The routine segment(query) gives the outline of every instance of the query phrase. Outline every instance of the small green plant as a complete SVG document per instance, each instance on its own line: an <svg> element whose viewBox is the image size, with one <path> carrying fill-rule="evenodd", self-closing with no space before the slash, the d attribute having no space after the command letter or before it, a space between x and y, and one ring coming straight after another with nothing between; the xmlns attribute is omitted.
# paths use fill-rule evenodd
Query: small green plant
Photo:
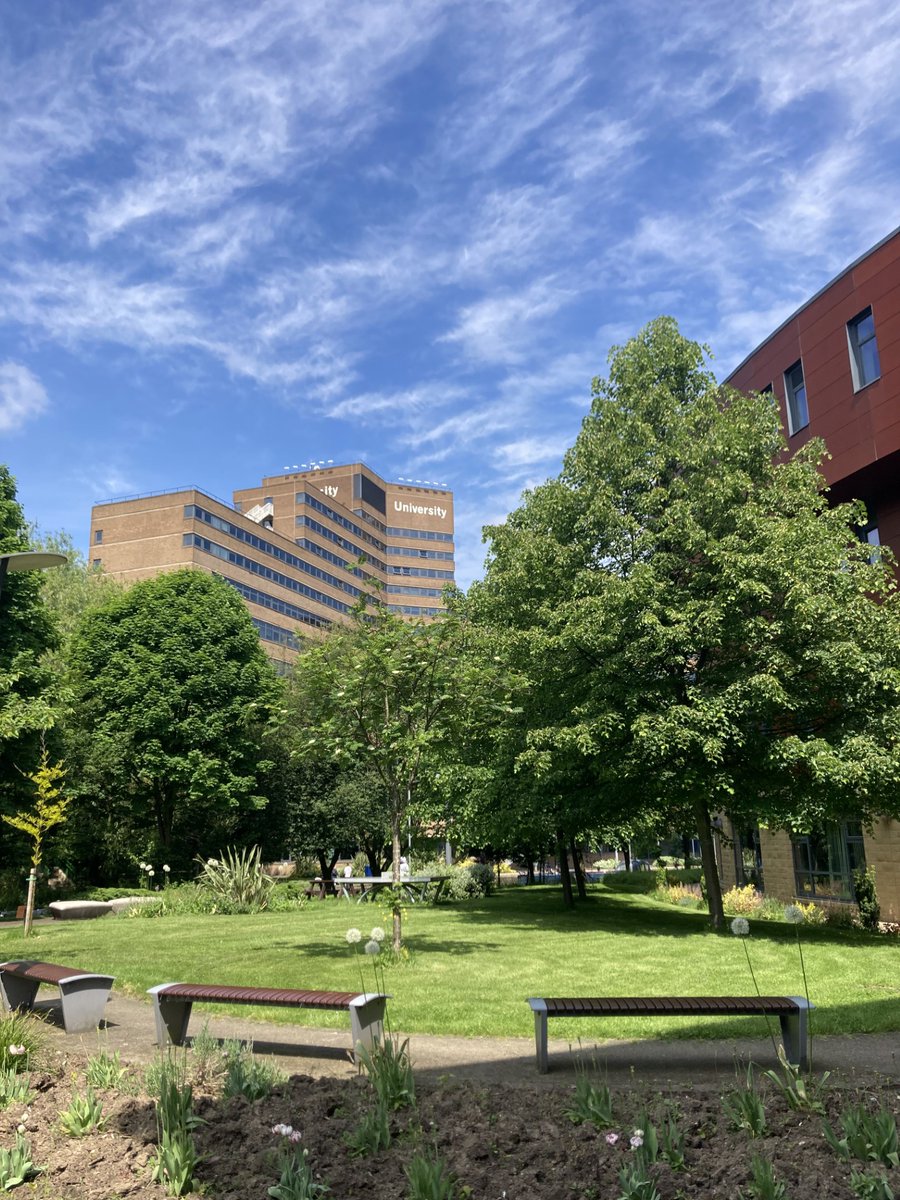
<svg viewBox="0 0 900 1200"><path fill-rule="evenodd" d="M17 1072L29 1070L42 1058L46 1043L44 1028L40 1020L28 1014L19 1012L11 1012L0 1016L0 1069L10 1069Z"/></svg>
<svg viewBox="0 0 900 1200"><path fill-rule="evenodd" d="M673 1171L679 1171L685 1169L685 1149L684 1134L675 1112L669 1109L661 1126L659 1140L659 1156L667 1162Z"/></svg>
<svg viewBox="0 0 900 1200"><path fill-rule="evenodd" d="M619 1185L621 1189L619 1200L660 1200L659 1193L648 1173L645 1164L639 1161L632 1165L623 1167L618 1174Z"/></svg>
<svg viewBox="0 0 900 1200"><path fill-rule="evenodd" d="M731 1128L746 1131L752 1139L765 1135L767 1126L765 1105L762 1097L756 1089L752 1065L748 1065L744 1085L736 1088L722 1097L722 1104Z"/></svg>
<svg viewBox="0 0 900 1200"><path fill-rule="evenodd" d="M453 1200L457 1193L455 1178L442 1158L438 1154L430 1155L420 1151L413 1158L405 1170L409 1186L408 1200Z"/></svg>
<svg viewBox="0 0 900 1200"><path fill-rule="evenodd" d="M827 1142L838 1157L846 1161L853 1159L878 1162L890 1167L900 1167L900 1150L896 1120L892 1114L883 1109L873 1114L868 1112L862 1104L850 1106L840 1119L844 1137L838 1138L831 1125L823 1119L823 1132Z"/></svg>
<svg viewBox="0 0 900 1200"><path fill-rule="evenodd" d="M153 1179L162 1183L168 1195L178 1196L186 1194L193 1189L195 1171L200 1160L194 1142L194 1131L201 1121L193 1112L192 1088L188 1080L185 1060L170 1056L161 1060L156 1078L158 1093L156 1108L158 1135L157 1155L152 1174Z"/></svg>
<svg viewBox="0 0 900 1200"><path fill-rule="evenodd" d="M895 1200L895 1194L889 1184L886 1176L882 1173L858 1171L854 1169L851 1173L850 1186L859 1200Z"/></svg>
<svg viewBox="0 0 900 1200"><path fill-rule="evenodd" d="M223 1046L209 1031L209 1024L205 1022L199 1033L191 1039L190 1069L191 1081L194 1086L200 1086L219 1077L226 1071L226 1061Z"/></svg>
<svg viewBox="0 0 900 1200"><path fill-rule="evenodd" d="M0 1190L8 1192L12 1190L40 1172L41 1168L36 1167L32 1161L30 1144L21 1133L17 1133L15 1144L10 1151L0 1147Z"/></svg>
<svg viewBox="0 0 900 1200"><path fill-rule="evenodd" d="M367 1156L389 1147L391 1143L390 1118L388 1108L379 1098L374 1105L367 1109L359 1125L345 1135L345 1141L352 1157Z"/></svg>
<svg viewBox="0 0 900 1200"><path fill-rule="evenodd" d="M281 1162L281 1172L278 1182L268 1188L267 1195L275 1200L315 1200L326 1195L330 1189L323 1183L317 1183L314 1179L308 1161L308 1153L306 1149L301 1150L297 1144L300 1135L287 1125L275 1125L272 1132L278 1134L282 1139L280 1158Z"/></svg>
<svg viewBox="0 0 900 1200"><path fill-rule="evenodd" d="M585 1071L579 1071L576 1081L575 1092L571 1105L565 1113L574 1124L591 1123L598 1129L609 1129L615 1124L612 1108L612 1099L608 1086L593 1083Z"/></svg>
<svg viewBox="0 0 900 1200"><path fill-rule="evenodd" d="M0 1068L0 1111L13 1104L20 1103L27 1104L31 1098L30 1077L26 1074L17 1072L12 1067Z"/></svg>
<svg viewBox="0 0 900 1200"><path fill-rule="evenodd" d="M645 1110L638 1117L638 1128L634 1129L630 1141L630 1146L639 1161L645 1167L657 1162L659 1157L659 1136L657 1130Z"/></svg>
<svg viewBox="0 0 900 1200"><path fill-rule="evenodd" d="M275 1084L282 1081L286 1077L274 1065L254 1057L252 1042L244 1043L235 1039L225 1042L223 1049L225 1069L225 1077L223 1094L227 1098L239 1095L252 1102L263 1098L269 1094Z"/></svg>
<svg viewBox="0 0 900 1200"><path fill-rule="evenodd" d="M102 1128L105 1121L102 1102L97 1099L92 1087L88 1086L83 1094L75 1092L68 1108L59 1113L60 1126L68 1136L79 1138Z"/></svg>
<svg viewBox="0 0 900 1200"><path fill-rule="evenodd" d="M784 1183L776 1178L773 1165L771 1161L758 1154L754 1154L751 1160L751 1172L752 1180L749 1186L749 1193L753 1200L787 1200L787 1193Z"/></svg>
<svg viewBox="0 0 900 1200"><path fill-rule="evenodd" d="M221 899L229 905L232 912L261 912L267 908L275 882L262 872L261 851L259 846L241 850L226 848L221 858L197 859L200 869L197 881L199 888Z"/></svg>
<svg viewBox="0 0 900 1200"><path fill-rule="evenodd" d="M820 1077L812 1076L804 1077L798 1066L788 1063L782 1046L778 1046L778 1053L780 1072L773 1069L764 1072L764 1076L774 1084L790 1108L795 1111L824 1114L825 1108L823 1098L831 1072L826 1072Z"/></svg>
<svg viewBox="0 0 900 1200"><path fill-rule="evenodd" d="M881 916L880 906L877 899L875 872L874 866L858 867L853 874L853 884L858 910L860 923L865 930L878 933Z"/></svg>
<svg viewBox="0 0 900 1200"><path fill-rule="evenodd" d="M89 1059L86 1066L85 1075L86 1081L91 1087L110 1089L121 1089L128 1075L128 1069L122 1065L120 1053L117 1049L112 1055L107 1050L102 1050Z"/></svg>
<svg viewBox="0 0 900 1200"><path fill-rule="evenodd" d="M388 1111L415 1107L415 1084L409 1050L409 1041L386 1036L379 1042L368 1048L361 1046L357 1048L360 1060L365 1068L381 1105Z"/></svg>

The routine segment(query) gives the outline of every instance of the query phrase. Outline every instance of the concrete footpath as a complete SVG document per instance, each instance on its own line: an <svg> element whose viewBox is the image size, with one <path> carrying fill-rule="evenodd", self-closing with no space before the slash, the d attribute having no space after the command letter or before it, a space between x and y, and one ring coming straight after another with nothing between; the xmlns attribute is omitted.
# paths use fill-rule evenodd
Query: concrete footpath
<svg viewBox="0 0 900 1200"><path fill-rule="evenodd" d="M550 1073L542 1077L536 1070L533 1038L480 1038L411 1034L410 1047L419 1079L469 1079L488 1084L526 1084L530 1086L572 1086L579 1063L605 1075L610 1086L627 1087L634 1083L716 1088L733 1080L736 1068L750 1060L764 1068L778 1064L767 1039L585 1042L575 1046L563 1038L550 1038ZM285 1073L318 1076L352 1077L357 1071L350 1059L349 1017L334 1028L321 1029L295 1024L277 1024L226 1016L211 1016L203 1006L195 1006L189 1031L195 1035L207 1023L214 1037L253 1040L255 1053L272 1055ZM150 1003L114 994L106 1008L106 1027L95 1034L66 1036L60 1024L58 1005L49 999L40 1001L35 1010L45 1013L55 1050L91 1055L101 1048L120 1052L123 1061L139 1064L150 1062L156 1055L154 1018ZM812 1045L815 1071L836 1071L845 1086L858 1086L876 1075L900 1082L900 1033L818 1037Z"/></svg>

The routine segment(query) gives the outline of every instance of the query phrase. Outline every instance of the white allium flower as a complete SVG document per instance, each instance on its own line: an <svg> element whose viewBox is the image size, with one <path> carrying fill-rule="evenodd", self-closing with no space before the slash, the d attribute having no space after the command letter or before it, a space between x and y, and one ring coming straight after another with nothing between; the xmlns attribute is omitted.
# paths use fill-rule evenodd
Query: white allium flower
<svg viewBox="0 0 900 1200"><path fill-rule="evenodd" d="M356 928L349 928L345 934L346 940L349 944L355 944L360 942L362 936L360 930Z"/></svg>
<svg viewBox="0 0 900 1200"><path fill-rule="evenodd" d="M207 861L207 865L214 866L219 865L217 859L213 857L209 857Z"/></svg>
<svg viewBox="0 0 900 1200"><path fill-rule="evenodd" d="M731 923L731 930L732 934L738 937L747 937L750 931L749 921L743 917L735 917Z"/></svg>
<svg viewBox="0 0 900 1200"><path fill-rule="evenodd" d="M302 1139L302 1133L298 1130L293 1130L289 1135L290 1141L295 1144L299 1143Z"/></svg>
<svg viewBox="0 0 900 1200"><path fill-rule="evenodd" d="M25 1045L21 1045L9 1044L8 1051L11 1056L20 1056L26 1054L26 1049Z"/></svg>
<svg viewBox="0 0 900 1200"><path fill-rule="evenodd" d="M636 1131L634 1135L630 1139L630 1145L632 1149L639 1149L643 1144L643 1140L642 1131Z"/></svg>
<svg viewBox="0 0 900 1200"><path fill-rule="evenodd" d="M20 1134L24 1134L26 1131L26 1126L24 1123L20 1123L17 1127L17 1132Z"/></svg>
<svg viewBox="0 0 900 1200"><path fill-rule="evenodd" d="M784 912L784 917L787 922L793 924L799 924L804 922L805 918L803 911L798 905L790 904L785 907Z"/></svg>
<svg viewBox="0 0 900 1200"><path fill-rule="evenodd" d="M374 940L370 940L366 942L364 949L367 955L379 955L381 947L379 942Z"/></svg>
<svg viewBox="0 0 900 1200"><path fill-rule="evenodd" d="M153 868L149 868L147 872L148 876L154 876L155 872Z"/></svg>
<svg viewBox="0 0 900 1200"><path fill-rule="evenodd" d="M171 868L168 864L164 864L162 868L163 872L168 873L169 873Z"/></svg>
<svg viewBox="0 0 900 1200"><path fill-rule="evenodd" d="M272 1133L281 1136L289 1137L294 1133L292 1125L280 1123L272 1126Z"/></svg>
<svg viewBox="0 0 900 1200"><path fill-rule="evenodd" d="M380 943L383 941L386 935L384 929L381 927L375 927L371 930L370 939Z"/></svg>
<svg viewBox="0 0 900 1200"><path fill-rule="evenodd" d="M608 1132L605 1136L606 1143L610 1145L614 1145L618 1142L619 1138L619 1134L615 1132Z"/></svg>

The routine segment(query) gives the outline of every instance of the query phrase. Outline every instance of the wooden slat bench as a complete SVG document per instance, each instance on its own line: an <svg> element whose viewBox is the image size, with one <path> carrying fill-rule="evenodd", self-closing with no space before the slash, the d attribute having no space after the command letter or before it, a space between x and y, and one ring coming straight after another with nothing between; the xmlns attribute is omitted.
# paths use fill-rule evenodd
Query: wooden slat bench
<svg viewBox="0 0 900 1200"><path fill-rule="evenodd" d="M350 1011L353 1056L359 1043L368 1049L382 1038L385 1007L390 994L322 991L184 983L170 983L155 986L148 991L153 996L158 1045L182 1045L185 1039L193 1003L225 1003L312 1008Z"/></svg>
<svg viewBox="0 0 900 1200"><path fill-rule="evenodd" d="M0 992L5 1006L11 1010L32 1009L40 983L59 987L64 1027L67 1033L83 1032L95 1029L99 1025L114 980L112 976L86 973L74 968L32 960L15 960L0 963Z"/></svg>
<svg viewBox="0 0 900 1200"><path fill-rule="evenodd" d="M534 1014L537 1066L540 1073L548 1071L547 1022L550 1017L588 1017L686 1015L695 1016L772 1015L779 1017L783 1045L788 1061L806 1068L808 1064L808 1010L814 1007L803 997L718 997L530 998L528 1002Z"/></svg>

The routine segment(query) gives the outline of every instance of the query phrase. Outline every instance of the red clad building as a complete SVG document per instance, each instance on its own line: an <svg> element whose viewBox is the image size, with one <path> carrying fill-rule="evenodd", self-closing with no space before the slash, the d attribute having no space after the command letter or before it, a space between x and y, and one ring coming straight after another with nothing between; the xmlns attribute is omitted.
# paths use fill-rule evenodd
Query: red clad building
<svg viewBox="0 0 900 1200"><path fill-rule="evenodd" d="M889 544L900 561L900 228L844 270L778 328L740 364L725 382L742 391L772 391L779 402L791 452L815 436L823 439L832 457L822 465L834 501L864 500L870 521L863 533L874 544ZM721 865L725 884L753 882L783 900L799 899L843 906L853 897L852 871L864 863L875 867L877 889L884 919L900 922L900 823L882 819L870 831L851 821L799 834L762 830L732 830L733 842L722 846Z"/></svg>

